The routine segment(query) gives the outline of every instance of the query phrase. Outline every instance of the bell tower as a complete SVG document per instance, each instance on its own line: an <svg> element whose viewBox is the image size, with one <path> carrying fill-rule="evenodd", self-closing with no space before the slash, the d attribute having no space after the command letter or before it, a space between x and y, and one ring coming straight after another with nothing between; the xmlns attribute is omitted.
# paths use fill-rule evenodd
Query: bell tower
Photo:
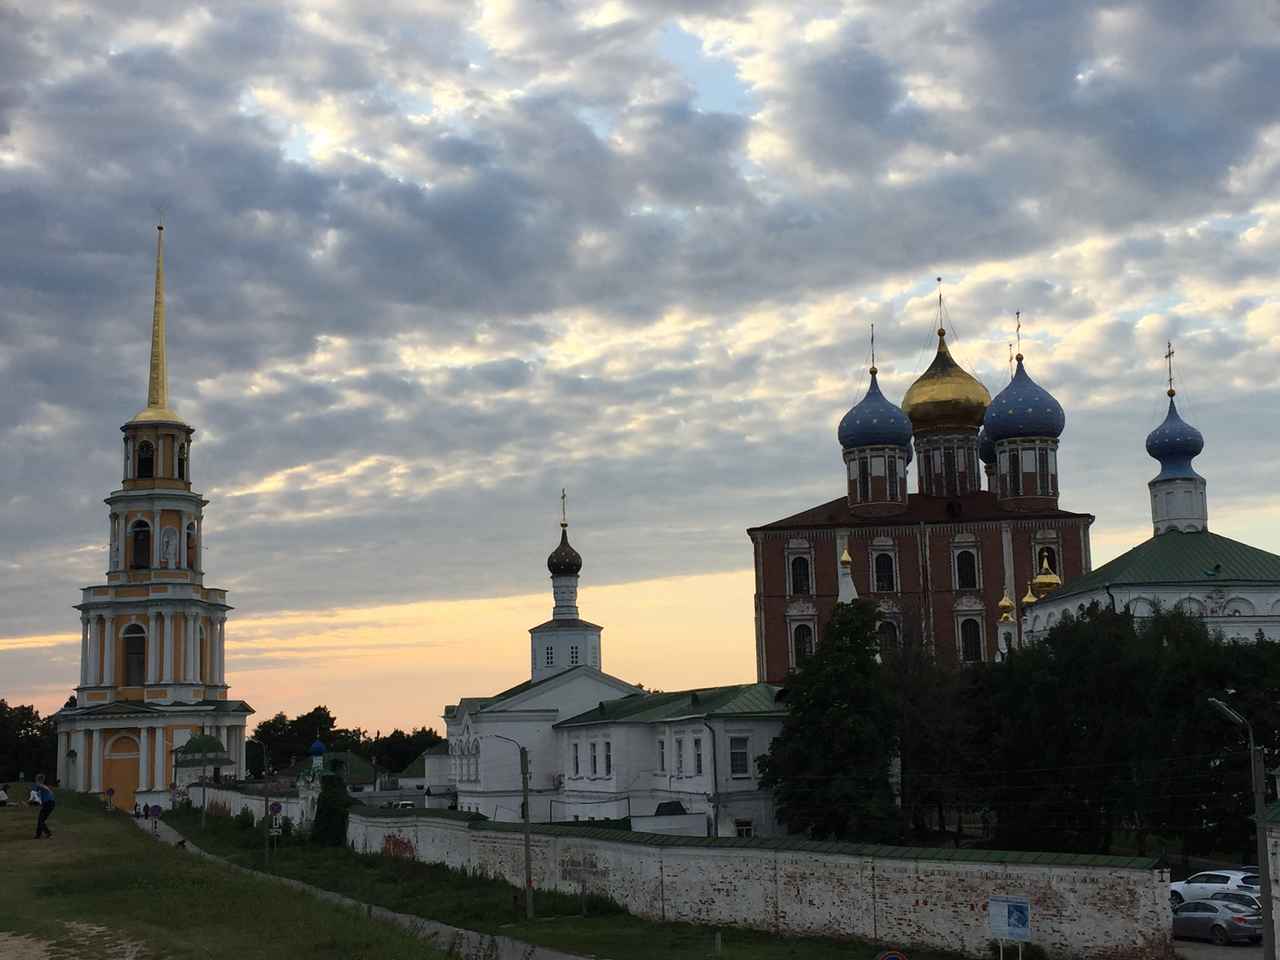
<svg viewBox="0 0 1280 960"><path fill-rule="evenodd" d="M228 700L225 661L226 590L205 587L202 557L203 511L208 502L192 489L191 448L195 431L169 406L164 275L164 227L157 227L154 298L146 406L123 425L121 486L107 497L109 545L104 583L83 588L81 600L81 665L75 705L59 712L59 778L65 786L96 793L111 790L114 803L131 811L135 801L167 805L173 774L172 753L194 734L212 734L227 746L235 767L242 764L245 719L252 710L244 702Z"/></svg>

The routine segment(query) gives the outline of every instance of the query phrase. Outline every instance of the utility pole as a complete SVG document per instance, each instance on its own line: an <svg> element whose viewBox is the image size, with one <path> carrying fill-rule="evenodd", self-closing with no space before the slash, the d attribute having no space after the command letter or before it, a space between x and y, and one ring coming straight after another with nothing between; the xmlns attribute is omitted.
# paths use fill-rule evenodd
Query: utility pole
<svg viewBox="0 0 1280 960"><path fill-rule="evenodd" d="M1244 727L1248 736L1250 764L1253 793L1256 846L1262 905L1263 939L1263 960L1276 960L1276 950L1272 888L1266 836L1265 769L1261 747L1256 746L1252 726L1243 716L1220 700L1210 697L1209 702L1218 712L1235 725Z"/></svg>
<svg viewBox="0 0 1280 960"><path fill-rule="evenodd" d="M529 795L529 765L527 748L519 746L522 787L522 804L524 831L525 915L528 920L534 920L533 888L531 856L531 815ZM1258 828L1261 830L1261 820Z"/></svg>

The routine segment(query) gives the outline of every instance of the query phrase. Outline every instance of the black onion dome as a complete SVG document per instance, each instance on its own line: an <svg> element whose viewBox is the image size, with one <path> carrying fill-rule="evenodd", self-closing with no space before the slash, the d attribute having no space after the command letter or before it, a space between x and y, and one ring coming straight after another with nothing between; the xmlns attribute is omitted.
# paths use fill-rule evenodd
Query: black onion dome
<svg viewBox="0 0 1280 960"><path fill-rule="evenodd" d="M580 555L569 543L567 536L567 524L562 524L562 534L560 543L554 551L548 556L547 565L552 576L577 576L582 568L582 559Z"/></svg>

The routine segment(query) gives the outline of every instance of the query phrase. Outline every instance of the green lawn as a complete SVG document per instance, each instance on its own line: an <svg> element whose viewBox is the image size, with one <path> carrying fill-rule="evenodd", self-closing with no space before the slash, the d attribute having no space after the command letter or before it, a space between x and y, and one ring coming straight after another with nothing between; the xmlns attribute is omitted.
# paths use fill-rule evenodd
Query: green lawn
<svg viewBox="0 0 1280 960"><path fill-rule="evenodd" d="M685 924L649 922L626 913L611 903L591 900L586 918L579 916L580 904L575 896L540 892L535 899L540 919L526 922L516 903L518 889L504 882L467 875L441 866L295 843L281 847L271 859L270 870L366 902L460 927L496 933L570 952L622 960L651 960L657 956L674 960L704 960L713 956L715 928ZM785 938L733 928L723 928L723 959L733 960L873 960L885 949L884 945L815 939ZM199 847L246 866L262 869L261 833L239 829L229 817L210 817L207 830L200 831L198 811L166 813L166 820ZM955 960L953 954L912 949L911 960Z"/></svg>
<svg viewBox="0 0 1280 960"><path fill-rule="evenodd" d="M53 839L34 841L35 811L24 806L0 808L0 957L49 956L167 958L189 960L227 957L236 960L278 960L282 957L332 958L336 960L444 958L413 936L389 925L370 921L269 881L251 878L151 840L121 813L109 814L88 798L60 792L51 825ZM10 796L26 797L27 787L11 789Z"/></svg>

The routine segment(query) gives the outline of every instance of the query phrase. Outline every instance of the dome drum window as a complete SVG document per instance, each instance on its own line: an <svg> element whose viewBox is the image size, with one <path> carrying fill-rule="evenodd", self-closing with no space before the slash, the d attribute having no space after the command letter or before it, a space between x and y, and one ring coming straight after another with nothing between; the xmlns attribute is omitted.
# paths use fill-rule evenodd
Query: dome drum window
<svg viewBox="0 0 1280 960"><path fill-rule="evenodd" d="M845 451L849 479L848 498L851 506L870 504L906 504L906 450L898 447L867 447Z"/></svg>
<svg viewBox="0 0 1280 960"><path fill-rule="evenodd" d="M155 475L155 449L151 441L143 441L137 445L137 466L135 474L137 479L153 479Z"/></svg>
<svg viewBox="0 0 1280 960"><path fill-rule="evenodd" d="M1057 465L1057 440L1045 438L997 442L997 453L998 496L1002 499L1024 497L1055 498L1059 495Z"/></svg>
<svg viewBox="0 0 1280 960"><path fill-rule="evenodd" d="M916 437L916 450L918 462L917 475L919 492L927 496L958 496L979 491L981 487L981 476L978 466L977 439L975 435L948 433Z"/></svg>

